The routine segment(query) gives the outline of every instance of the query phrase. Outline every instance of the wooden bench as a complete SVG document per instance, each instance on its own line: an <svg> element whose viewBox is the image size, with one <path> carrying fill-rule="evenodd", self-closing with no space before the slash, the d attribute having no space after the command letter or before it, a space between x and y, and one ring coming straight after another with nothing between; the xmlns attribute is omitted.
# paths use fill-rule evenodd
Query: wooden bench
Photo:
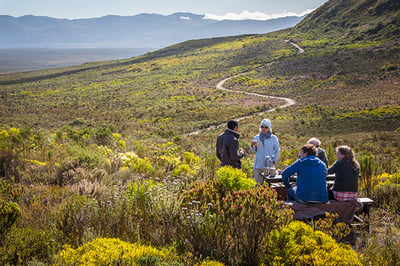
<svg viewBox="0 0 400 266"><path fill-rule="evenodd" d="M343 222L350 225L353 222L355 213L356 213L357 209L361 209L363 207L362 203L358 202L357 200L345 201L330 200L326 203L300 203L293 201L286 202L284 203L294 210L293 218L296 220L306 220L311 219L315 217L320 217L325 216L326 213L336 213L338 216L335 222Z"/></svg>
<svg viewBox="0 0 400 266"><path fill-rule="evenodd" d="M372 199L366 197L362 198L357 198L358 203L362 204L362 207L356 207L352 222L350 224L354 226L365 228L369 231L369 224L370 208L373 206L374 202ZM286 201L287 192L287 188L283 184L282 180L282 176L279 174L272 176L267 176L260 172L261 176L263 176L265 182L269 184L271 188L272 188L277 192L278 196L278 200ZM335 174L327 175L326 181L328 189L334 184ZM327 205L321 205L325 211L331 211L329 204ZM289 177L289 182L295 182L297 176L296 175ZM358 214L363 214L364 221ZM334 209L335 209L335 205L331 205Z"/></svg>
<svg viewBox="0 0 400 266"><path fill-rule="evenodd" d="M363 204L362 213L368 216L369 218L370 212L370 208L373 206L374 202L372 199L365 197L363 198L358 198L358 201L362 203Z"/></svg>
<svg viewBox="0 0 400 266"><path fill-rule="evenodd" d="M360 198L359 199L350 201L343 201L331 200L326 203L310 204L302 204L295 202L284 202L294 210L293 218L297 220L305 220L310 219L314 217L319 217L324 216L326 212L333 213L337 213L338 215L337 222L344 222L352 227L361 229L369 231L369 221L370 209L374 202L371 198ZM363 216L358 215L363 213ZM272 187L275 189L277 187Z"/></svg>
<svg viewBox="0 0 400 266"><path fill-rule="evenodd" d="M351 224L352 228L353 227L365 228L369 233L369 226L370 208L374 205L374 201L372 199L365 197L363 198L358 198L358 201L363 204L363 206L360 211L356 212L356 213L354 216L353 221ZM356 214L362 213L367 219L363 219Z"/></svg>

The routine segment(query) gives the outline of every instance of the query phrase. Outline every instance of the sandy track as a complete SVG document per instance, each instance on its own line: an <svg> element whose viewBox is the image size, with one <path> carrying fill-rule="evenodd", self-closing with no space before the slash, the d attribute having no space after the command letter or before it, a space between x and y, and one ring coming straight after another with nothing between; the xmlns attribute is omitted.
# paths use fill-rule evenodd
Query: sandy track
<svg viewBox="0 0 400 266"><path fill-rule="evenodd" d="M217 83L216 89L222 90L233 93L245 94L247 95L270 99L276 99L284 101L285 103L274 108L269 109L265 111L260 112L245 116L235 118L235 120L239 121L244 119L258 115L262 115L266 113L275 111L278 108L285 108L295 104L296 102L292 99L283 97L279 97L271 96L255 93L234 90L223 87L224 83L229 80L233 78L247 74L249 72L245 72L240 74L229 77ZM201 134L202 131L214 129L224 126L226 126L226 122L221 124L208 127L208 128L197 130L184 135L187 136ZM298 49L298 54L304 53L304 49L295 43L288 40L284 41L294 46ZM272 62L268 64L269 66L275 62Z"/></svg>

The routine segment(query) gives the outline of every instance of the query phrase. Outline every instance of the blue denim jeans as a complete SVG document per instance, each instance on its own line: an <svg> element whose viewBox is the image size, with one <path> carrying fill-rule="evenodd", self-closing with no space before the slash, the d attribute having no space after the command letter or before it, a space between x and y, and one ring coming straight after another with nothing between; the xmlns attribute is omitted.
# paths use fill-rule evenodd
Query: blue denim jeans
<svg viewBox="0 0 400 266"><path fill-rule="evenodd" d="M296 194L297 186L293 186L289 188L287 192L287 200L290 201L295 201L299 203L306 204L306 202L300 199Z"/></svg>

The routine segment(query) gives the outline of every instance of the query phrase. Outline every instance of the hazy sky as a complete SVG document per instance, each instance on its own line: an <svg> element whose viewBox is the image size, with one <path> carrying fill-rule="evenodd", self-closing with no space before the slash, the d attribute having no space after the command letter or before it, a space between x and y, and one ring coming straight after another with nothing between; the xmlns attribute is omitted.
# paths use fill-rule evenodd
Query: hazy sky
<svg viewBox="0 0 400 266"><path fill-rule="evenodd" d="M65 18L69 19L99 17L107 15L114 15L129 16L144 13L153 13L165 15L169 15L176 12L188 12L201 15L207 15L208 18L221 19L225 18L234 19L248 19L248 18L264 20L289 15L303 15L320 6L328 0L0 0L0 15L8 15L16 17L27 15L46 16L57 18Z"/></svg>

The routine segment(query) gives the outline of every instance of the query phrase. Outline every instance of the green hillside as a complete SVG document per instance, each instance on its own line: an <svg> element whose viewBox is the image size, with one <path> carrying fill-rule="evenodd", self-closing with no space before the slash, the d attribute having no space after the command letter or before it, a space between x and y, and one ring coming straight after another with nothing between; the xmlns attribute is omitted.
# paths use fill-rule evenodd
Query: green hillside
<svg viewBox="0 0 400 266"><path fill-rule="evenodd" d="M373 0L369 1L357 0L329 1L311 14L294 28L292 32L299 32L317 35L318 38L323 37L332 37L344 40L345 42L352 41L358 41L362 40L367 41L385 41L392 40L396 41L399 35L400 18L398 11L400 7L400 3L396 0L388 1L379 1Z"/></svg>
<svg viewBox="0 0 400 266"><path fill-rule="evenodd" d="M226 121L230 118L265 110L275 104L240 95L234 95L215 90L215 84L222 79L242 72L253 71L236 79L236 88L271 95L296 98L300 106L311 103L340 109L336 112L348 112L350 107L359 110L370 108L384 108L398 105L397 89L399 53L398 30L399 13L397 1L330 1L311 14L295 28L271 34L200 40L182 43L136 58L107 63L92 63L72 68L23 73L1 76L2 107L1 114L3 124L17 126L21 125L36 126L43 128L58 128L79 119L90 125L113 124L122 132L130 134L141 125L153 120L149 129L154 132L164 125L159 121L167 119L174 125L174 134L184 134L191 130ZM306 50L305 54L297 55L296 49L283 40L290 38ZM395 129L398 124L390 124Z"/></svg>
<svg viewBox="0 0 400 266"><path fill-rule="evenodd" d="M174 132L179 134L214 123L226 121L233 112L242 115L265 109L264 104L251 104L245 108L239 104L244 96L226 94L215 90L215 85L219 80L236 73L259 66L285 54L296 53L288 46L282 46L284 40L269 39L264 36L245 36L218 40L194 41L181 44L137 58L124 60L110 64L78 67L74 69L52 73L37 72L28 73L19 80L19 74L3 77L2 91L5 108L1 115L5 118L2 122L12 124L25 123L45 128L61 126L72 123L75 119L80 118L93 125L114 124L120 131L149 125L151 131L155 131L167 123L174 123ZM273 48L272 52L265 52L265 47ZM165 118L170 122L162 122Z"/></svg>
<svg viewBox="0 0 400 266"><path fill-rule="evenodd" d="M278 136L282 152L276 167L280 169L296 160L300 148L310 137L318 137L326 150L330 164L336 161L334 147L345 144L353 148L361 165L361 173L359 195L373 198L376 204L370 218L370 235L353 231L353 241L340 240L364 256L354 258L339 247L334 248L338 258L370 265L394 265L399 262L400 150L400 5L399 0L330 0L309 15L295 27L273 33L187 41L137 57L120 60L88 63L72 67L0 75L0 182L0 211L7 216L0 219L0 264L25 264L37 262L63 264L77 258L79 252L66 248L64 253L60 253L64 244L76 249L99 237L114 238L133 243L147 244L158 248L174 246L180 257L171 250L147 256L147 262L161 258L170 263L179 261L186 265L194 265L206 257L232 265L268 264L270 253L265 249L270 231L288 226L289 217L268 187L232 192L226 190L227 177L234 176L243 190L252 185L238 173L218 171L219 163L215 155L215 139L224 129L226 121L239 118L240 144L249 154L242 160L244 177L252 177L254 154L249 152L250 143L263 117L271 119L273 132ZM250 212L262 206L266 213L249 213L223 205L225 193L233 193L234 206L248 206ZM297 103L283 109L284 99L260 97L260 95L294 99ZM332 262L327 255L322 255L321 261L309 261L305 264L345 263L341 261ZM340 228L333 227L324 231L338 239ZM108 264L128 264L121 256ZM226 91L215 86L223 80ZM267 220L255 230L252 225ZM228 218L219 214L235 212ZM203 204L200 200L208 199L211 205ZM238 227L237 233L232 232L232 224ZM23 185L25 190L12 190ZM258 115L273 108L277 110ZM193 217L190 221L181 217Z"/></svg>

